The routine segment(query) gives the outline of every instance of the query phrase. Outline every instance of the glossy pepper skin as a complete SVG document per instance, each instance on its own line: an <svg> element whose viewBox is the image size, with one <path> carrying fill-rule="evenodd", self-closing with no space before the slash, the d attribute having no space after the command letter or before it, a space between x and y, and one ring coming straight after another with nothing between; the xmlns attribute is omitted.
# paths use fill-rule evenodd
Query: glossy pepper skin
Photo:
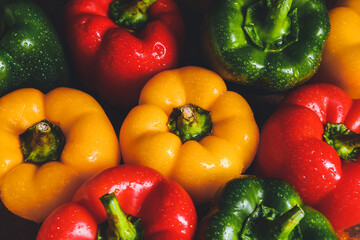
<svg viewBox="0 0 360 240"><path fill-rule="evenodd" d="M227 91L226 85L218 74L203 68L190 66L183 68L165 71L158 74L148 81L141 92L139 105L132 109L125 119L120 131L120 146L124 163L130 164L145 165L153 168L182 185L196 203L204 203L210 200L219 186L232 178L240 175L251 163L257 149L259 134L258 128L253 116L253 112L244 98L235 92ZM188 115L188 104L192 104L201 108L204 114L194 115L195 122L190 121L189 126L196 126L204 120L204 126L198 127L204 131L192 138L183 133L188 133L186 124L182 126L181 117L173 121L174 114L183 111L184 115ZM210 117L210 119L203 120L204 115Z"/></svg>
<svg viewBox="0 0 360 240"><path fill-rule="evenodd" d="M111 124L101 106L92 97L85 93L74 89L66 88L57 88L45 95L37 89L19 89L0 98L0 192L1 200L9 211L23 218L38 222L42 222L52 210L61 204L70 200L76 190L82 182L102 169L118 164L120 160L120 154L117 137ZM46 120L51 124L60 128L61 134L66 140L54 155L47 153L47 146L53 146L45 143L45 158L36 143L46 141L46 135L35 134L42 129L49 129L41 120ZM31 126L35 126L34 139L28 129L34 129ZM44 160L50 154L51 158ZM55 146L59 145L55 140Z"/></svg>
<svg viewBox="0 0 360 240"><path fill-rule="evenodd" d="M360 76L358 69L360 62L360 49L359 45L360 41L360 26L360 2L355 0L344 0L336 2L336 7L329 10L331 29L329 37L325 45L323 55L323 60L316 78L319 81L333 84L341 88L348 93L351 98L356 99L360 98L360 84L358 80Z"/></svg>
<svg viewBox="0 0 360 240"><path fill-rule="evenodd" d="M141 89L147 80L160 71L176 67L179 61L180 46L184 39L184 24L178 8L173 0L158 0L148 8L148 21L139 28L134 30L125 24L118 24L114 22L114 18L110 15L112 0L70 0L65 9L65 17L68 43L80 77L85 85L96 92L111 104L119 106L133 106L137 103ZM125 2L142 4L155 1L143 0L119 1L119 5L126 4Z"/></svg>
<svg viewBox="0 0 360 240"><path fill-rule="evenodd" d="M357 138L360 131L360 100L352 100L346 93L336 86L325 83L321 84L309 84L291 92L284 100L277 111L267 120L262 129L256 164L260 175L284 179L294 186L304 201L321 211L330 221L336 231L340 231L360 223L360 165L358 161L359 147ZM329 126L335 127L330 130Z"/></svg>
<svg viewBox="0 0 360 240"><path fill-rule="evenodd" d="M200 228L200 240L223 240L250 239L254 240L259 239L275 240L288 239L319 239L336 240L337 237L329 221L320 213L310 207L303 204L301 199L291 185L279 179L263 179L253 176L244 176L240 178L233 179L220 188L218 193L208 214L202 221Z"/></svg>
<svg viewBox="0 0 360 240"><path fill-rule="evenodd" d="M41 90L47 92L57 87L66 85L68 79L67 65L62 47L55 30L46 16L39 7L30 1L18 0L13 0L9 1L5 0L0 2L0 12L1 10L0 24L0 97L16 89L28 87L33 87Z"/></svg>
<svg viewBox="0 0 360 240"><path fill-rule="evenodd" d="M111 192L115 194L118 201L123 211L135 217L139 217L144 230L143 240L161 240L170 239L189 240L193 238L196 227L197 216L194 205L189 196L182 187L175 182L166 178L156 171L152 169L142 166L128 165L121 165L107 169L86 182L79 188L75 194L72 202L63 205L56 209L46 220L41 227L36 240L45 240L52 236L56 239L70 240L87 239L96 240L97 225L106 221L107 217L103 206L99 199L103 195Z"/></svg>
<svg viewBox="0 0 360 240"><path fill-rule="evenodd" d="M205 25L205 52L213 69L225 79L232 81L259 92L269 93L286 91L302 84L313 76L318 68L321 60L321 54L330 29L328 13L323 0L269 0L262 0L258 1L252 0L244 1L226 0L224 1L214 1Z"/></svg>

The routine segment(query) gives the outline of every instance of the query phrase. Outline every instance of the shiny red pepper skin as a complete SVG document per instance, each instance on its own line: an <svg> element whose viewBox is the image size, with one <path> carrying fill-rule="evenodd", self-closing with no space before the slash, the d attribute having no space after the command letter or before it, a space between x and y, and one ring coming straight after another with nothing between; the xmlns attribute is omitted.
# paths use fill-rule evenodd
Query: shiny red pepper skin
<svg viewBox="0 0 360 240"><path fill-rule="evenodd" d="M124 212L141 218L145 240L168 240L172 239L183 240L189 240L193 238L195 232L197 219L195 208L191 199L182 187L175 182L165 178L155 170L143 166L127 165L120 165L105 170L83 184L75 194L72 202L60 206L51 213L42 225L37 236L37 240L53 239L72 240L85 239L92 240L96 239L97 228L97 224L104 222L107 218L104 208L99 199L102 195L113 192L116 196Z"/></svg>
<svg viewBox="0 0 360 240"><path fill-rule="evenodd" d="M259 174L263 176L280 178L292 184L305 202L321 211L332 223L336 231L340 231L360 223L360 165L359 158L353 162L342 161L333 147L323 141L324 127L326 123L344 123L346 127L356 133L360 133L360 100L353 100L339 88L329 84L309 84L290 92L280 105L278 110L269 118L262 128L256 164L256 168Z"/></svg>
<svg viewBox="0 0 360 240"><path fill-rule="evenodd" d="M109 4L115 0L70 0L65 7L64 15L66 32L69 48L74 60L77 72L84 85L93 90L112 105L127 107L137 104L140 91L146 81L160 71L177 67L179 60L179 54L182 49L180 45L184 42L185 33L183 20L179 9L174 0L157 0L149 9L149 21L146 26L138 30L130 30L125 27L119 26L112 21L108 15Z"/></svg>

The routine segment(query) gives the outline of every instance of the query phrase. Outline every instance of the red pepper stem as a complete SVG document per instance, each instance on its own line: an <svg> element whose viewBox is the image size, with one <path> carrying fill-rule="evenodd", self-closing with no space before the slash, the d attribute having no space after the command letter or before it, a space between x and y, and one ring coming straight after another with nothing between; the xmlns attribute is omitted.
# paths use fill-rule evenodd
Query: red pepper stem
<svg viewBox="0 0 360 240"><path fill-rule="evenodd" d="M342 160L347 160L356 161L360 154L360 135L354 132L349 129L342 123L338 124L327 123L325 128L323 138L324 136L324 141L334 148Z"/></svg>
<svg viewBox="0 0 360 240"><path fill-rule="evenodd" d="M158 0L132 0L128 1L120 0L116 0L110 4L110 17L117 25L124 26L132 30L136 30L142 28L147 22L149 18L148 10L151 5Z"/></svg>
<svg viewBox="0 0 360 240"><path fill-rule="evenodd" d="M147 7L149 7L158 0L142 0L144 1L141 1L145 3Z"/></svg>
<svg viewBox="0 0 360 240"><path fill-rule="evenodd" d="M334 137L334 141L342 142L340 143L345 147L354 149L360 147L360 134L352 134L350 135L341 135Z"/></svg>
<svg viewBox="0 0 360 240"><path fill-rule="evenodd" d="M105 209L107 215L110 228L115 236L116 239L127 240L135 240L137 237L137 233L135 228L133 224L128 220L127 216L123 211L119 204L117 199L114 193L110 193L112 194L106 194L101 197L100 198L100 202L101 201Z"/></svg>
<svg viewBox="0 0 360 240"><path fill-rule="evenodd" d="M357 160L358 156L359 156L360 140L360 135L358 134L349 134L347 135L342 135L334 136L333 139L333 146L341 158L345 160Z"/></svg>
<svg viewBox="0 0 360 240"><path fill-rule="evenodd" d="M277 219L273 222L274 226L273 227L274 235L274 239L288 239L289 235L298 224L300 221L305 215L304 211L297 205L295 205L295 206L283 214Z"/></svg>

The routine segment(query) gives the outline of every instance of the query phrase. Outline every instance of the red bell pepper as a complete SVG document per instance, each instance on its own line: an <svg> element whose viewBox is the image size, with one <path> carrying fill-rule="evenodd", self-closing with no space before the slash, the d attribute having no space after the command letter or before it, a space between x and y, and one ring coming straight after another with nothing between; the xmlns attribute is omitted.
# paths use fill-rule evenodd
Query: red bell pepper
<svg viewBox="0 0 360 240"><path fill-rule="evenodd" d="M256 165L259 174L264 176L281 178L292 184L302 197L305 203L312 205L323 213L333 225L336 231L341 231L356 224L360 223L360 164L359 160L360 146L360 100L353 100L343 91L339 88L329 84L308 84L288 94L275 113L267 120L262 129Z"/></svg>
<svg viewBox="0 0 360 240"><path fill-rule="evenodd" d="M75 194L72 202L61 205L51 213L42 225L38 233L37 240L54 239L70 240L87 239L96 239L98 233L106 232L111 235L119 236L125 233L130 233L131 237L122 239L135 239L140 236L140 239L153 240L171 239L186 240L192 239L196 228L197 215L194 205L190 197L180 185L175 182L164 177L155 170L143 166L127 165L120 165L108 169L88 180L81 186ZM132 224L122 219L129 219ZM123 215L121 209L128 215Z"/></svg>
<svg viewBox="0 0 360 240"><path fill-rule="evenodd" d="M177 67L182 44L184 40L184 23L178 7L173 0L70 0L67 4L64 11L68 44L80 77L85 85L96 92L111 104L121 106L131 106L137 103L141 88L155 74L166 69Z"/></svg>

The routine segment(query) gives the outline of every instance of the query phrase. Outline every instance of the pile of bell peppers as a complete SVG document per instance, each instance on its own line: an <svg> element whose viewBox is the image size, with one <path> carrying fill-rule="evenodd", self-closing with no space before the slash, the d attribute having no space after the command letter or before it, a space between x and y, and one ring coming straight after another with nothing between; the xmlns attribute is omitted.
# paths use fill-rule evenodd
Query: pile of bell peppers
<svg viewBox="0 0 360 240"><path fill-rule="evenodd" d="M0 239L127 239L185 239L270 239L285 240L316 239L343 239L348 229L360 223L360 166L358 162L360 151L359 137L360 129L357 74L359 54L357 50L360 3L356 0L329 1L317 0L212 0L51 0L5 0L0 3ZM271 109L264 109L272 97L280 100ZM28 226L19 230L15 226L20 220ZM271 115L258 114L265 110ZM360 233L349 234L358 238Z"/></svg>

